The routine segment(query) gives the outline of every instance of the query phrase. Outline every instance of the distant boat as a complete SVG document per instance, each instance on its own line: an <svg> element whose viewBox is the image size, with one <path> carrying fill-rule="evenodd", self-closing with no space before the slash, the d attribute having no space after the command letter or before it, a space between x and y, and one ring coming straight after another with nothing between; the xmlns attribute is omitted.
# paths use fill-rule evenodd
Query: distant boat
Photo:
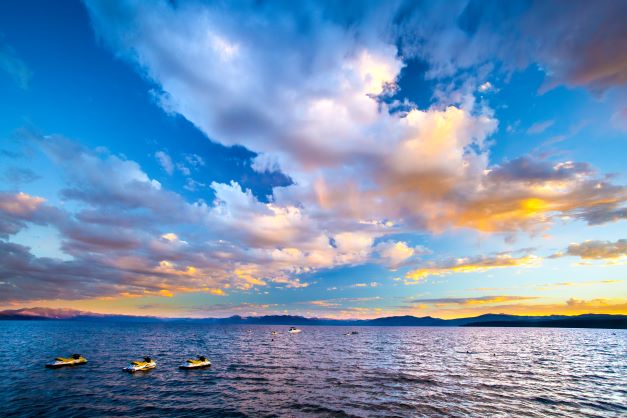
<svg viewBox="0 0 627 418"><path fill-rule="evenodd" d="M87 362L86 358L79 354L73 354L67 358L59 357L55 358L54 362L46 364L46 368L58 368L68 366L73 366L77 365L86 364Z"/></svg>
<svg viewBox="0 0 627 418"><path fill-rule="evenodd" d="M149 357L144 357L144 361L134 361L122 370L132 373L139 371L144 371L152 369L156 367L156 362Z"/></svg>
<svg viewBox="0 0 627 418"><path fill-rule="evenodd" d="M356 335L359 333L356 331L352 331L347 333L343 334L348 336L351 335Z"/></svg>
<svg viewBox="0 0 627 418"><path fill-rule="evenodd" d="M290 327L288 331L288 333L293 333L291 334L303 332L299 329L294 327Z"/></svg>

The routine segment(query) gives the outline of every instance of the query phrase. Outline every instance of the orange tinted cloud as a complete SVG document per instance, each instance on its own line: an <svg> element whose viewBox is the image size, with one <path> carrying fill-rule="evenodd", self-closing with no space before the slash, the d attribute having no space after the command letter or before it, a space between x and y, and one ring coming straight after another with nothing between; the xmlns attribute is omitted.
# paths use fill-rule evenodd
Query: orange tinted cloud
<svg viewBox="0 0 627 418"><path fill-rule="evenodd" d="M42 197L32 196L22 192L14 194L4 193L0 193L0 210L16 216L23 216L37 210L41 204L46 200Z"/></svg>
<svg viewBox="0 0 627 418"><path fill-rule="evenodd" d="M453 318L468 317L490 313L502 313L506 314L538 316L545 315L578 315L591 313L604 314L627 314L627 299L623 298L611 299L600 298L588 300L571 298L563 302L553 303L520 303L459 305L437 306L424 304L400 311L396 314L411 314L420 316L429 315L442 318Z"/></svg>
<svg viewBox="0 0 627 418"><path fill-rule="evenodd" d="M441 263L416 269L407 273L405 277L410 280L419 281L431 276L441 276L456 273L464 273L481 272L497 268L518 267L528 267L538 265L540 258L533 255L528 255L516 258L508 254L500 254L493 256L484 256L469 258L461 258L453 260L449 260Z"/></svg>

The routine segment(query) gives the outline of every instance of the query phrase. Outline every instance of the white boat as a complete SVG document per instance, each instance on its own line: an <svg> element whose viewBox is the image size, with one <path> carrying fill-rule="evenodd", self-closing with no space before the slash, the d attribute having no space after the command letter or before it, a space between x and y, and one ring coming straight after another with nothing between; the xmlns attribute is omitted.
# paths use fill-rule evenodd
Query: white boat
<svg viewBox="0 0 627 418"><path fill-rule="evenodd" d="M288 333L293 333L291 334L298 333L302 332L303 331L299 329L294 327L290 327L288 331Z"/></svg>
<svg viewBox="0 0 627 418"><path fill-rule="evenodd" d="M179 366L180 369L195 369L206 368L211 366L211 364L210 360L203 356L198 356L197 359L189 359L184 363Z"/></svg>
<svg viewBox="0 0 627 418"><path fill-rule="evenodd" d="M343 334L347 336L353 335L357 335L359 333L356 331L353 331Z"/></svg>
<svg viewBox="0 0 627 418"><path fill-rule="evenodd" d="M133 361L126 367L123 370L131 373L139 371L144 371L152 369L156 367L156 362L149 357L145 357L143 361Z"/></svg>
<svg viewBox="0 0 627 418"><path fill-rule="evenodd" d="M86 358L79 354L74 354L67 358L60 357L56 357L54 362L46 364L46 367L51 368L58 368L66 366L73 366L77 365L86 364L87 362Z"/></svg>

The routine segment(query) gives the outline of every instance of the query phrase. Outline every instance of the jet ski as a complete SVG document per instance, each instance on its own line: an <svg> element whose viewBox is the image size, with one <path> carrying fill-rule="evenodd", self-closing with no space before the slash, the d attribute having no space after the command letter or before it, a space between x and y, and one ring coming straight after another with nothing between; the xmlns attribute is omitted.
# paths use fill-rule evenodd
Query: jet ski
<svg viewBox="0 0 627 418"><path fill-rule="evenodd" d="M133 361L126 367L123 370L131 373L139 371L143 371L152 369L156 367L156 362L149 357L144 357L144 361Z"/></svg>
<svg viewBox="0 0 627 418"><path fill-rule="evenodd" d="M86 364L87 362L86 358L79 354L73 354L67 358L59 357L55 358L54 362L46 364L46 368L58 368L66 366L73 366L77 365Z"/></svg>
<svg viewBox="0 0 627 418"><path fill-rule="evenodd" d="M352 331L347 333L343 334L348 336L351 335L356 335L359 333L356 331Z"/></svg>
<svg viewBox="0 0 627 418"><path fill-rule="evenodd" d="M198 356L197 359L191 359L185 360L187 361L178 367L181 369L195 369L206 368L211 366L211 364L210 360L203 356Z"/></svg>
<svg viewBox="0 0 627 418"><path fill-rule="evenodd" d="M288 333L298 333L303 332L299 329L294 327L290 327L288 331Z"/></svg>
<svg viewBox="0 0 627 418"><path fill-rule="evenodd" d="M275 330L271 331L272 336L273 335L277 335L277 331L273 331Z"/></svg>

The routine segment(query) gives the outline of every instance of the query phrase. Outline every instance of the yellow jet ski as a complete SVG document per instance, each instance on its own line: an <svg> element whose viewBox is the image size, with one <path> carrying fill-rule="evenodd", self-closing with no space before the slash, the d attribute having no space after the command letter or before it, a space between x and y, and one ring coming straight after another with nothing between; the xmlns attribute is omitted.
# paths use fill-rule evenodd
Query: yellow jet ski
<svg viewBox="0 0 627 418"><path fill-rule="evenodd" d="M203 356L198 356L197 359L191 359L185 360L187 361L178 367L181 369L195 369L206 368L211 366L211 364L210 360Z"/></svg>
<svg viewBox="0 0 627 418"><path fill-rule="evenodd" d="M144 361L134 361L122 370L132 373L139 371L144 371L152 369L156 367L156 362L149 357L144 357Z"/></svg>
<svg viewBox="0 0 627 418"><path fill-rule="evenodd" d="M55 358L54 362L46 364L46 367L51 368L58 368L66 366L73 366L77 365L86 364L87 362L86 358L79 354L73 354L67 358L59 357Z"/></svg>

